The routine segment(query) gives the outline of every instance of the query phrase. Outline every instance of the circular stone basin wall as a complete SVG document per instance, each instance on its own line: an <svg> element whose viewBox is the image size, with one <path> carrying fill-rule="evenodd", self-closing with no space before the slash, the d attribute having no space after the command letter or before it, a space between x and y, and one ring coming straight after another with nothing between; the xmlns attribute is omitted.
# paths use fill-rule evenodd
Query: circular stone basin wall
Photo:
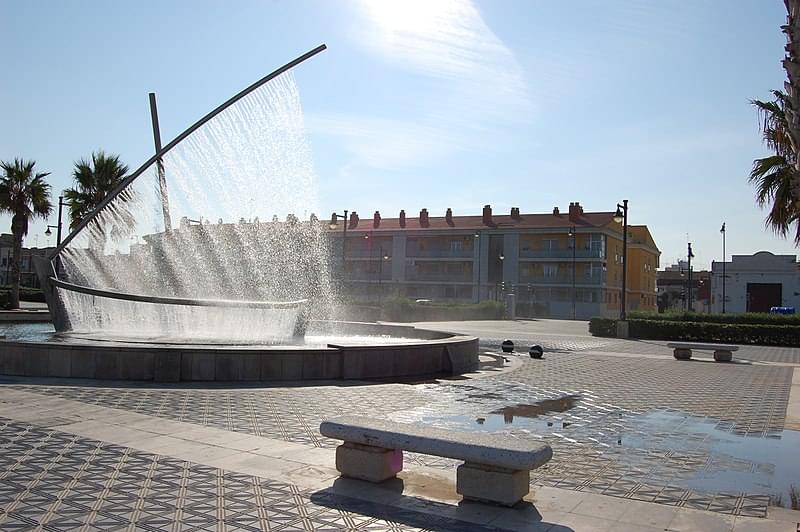
<svg viewBox="0 0 800 532"><path fill-rule="evenodd" d="M0 341L0 375L170 382L191 381L265 381L397 379L402 380L439 374L455 375L476 370L478 366L478 339L412 327L367 323L335 322L320 322L313 326L319 330L330 329L343 336L342 341L325 347L285 346L242 346L171 344L135 344L113 341L82 340L29 342L17 341ZM372 344L346 342L348 336L376 336L376 342ZM386 336L404 339L397 342L380 342Z"/></svg>

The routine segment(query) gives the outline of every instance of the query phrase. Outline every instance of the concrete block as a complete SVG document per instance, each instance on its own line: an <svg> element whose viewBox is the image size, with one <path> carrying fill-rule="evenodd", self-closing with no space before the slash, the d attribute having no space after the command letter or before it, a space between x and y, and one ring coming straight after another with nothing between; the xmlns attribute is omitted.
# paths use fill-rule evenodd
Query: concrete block
<svg viewBox="0 0 800 532"><path fill-rule="evenodd" d="M53 377L58 377L67 378L71 376L71 360L72 350L60 348L56 349L50 349L48 353L48 376Z"/></svg>
<svg viewBox="0 0 800 532"><path fill-rule="evenodd" d="M215 380L215 371L216 367L215 360L215 356L213 352L197 351L192 354L192 368L190 376L190 380L195 381L211 381Z"/></svg>
<svg viewBox="0 0 800 532"><path fill-rule="evenodd" d="M243 364L242 355L223 352L219 351L214 354L215 370L214 380L219 381L237 381L241 380L241 369Z"/></svg>
<svg viewBox="0 0 800 532"><path fill-rule="evenodd" d="M457 468L456 492L463 496L465 500L470 500L508 506L512 506L519 502L529 492L530 474L529 470L513 470L469 463L464 463Z"/></svg>
<svg viewBox="0 0 800 532"><path fill-rule="evenodd" d="M317 353L309 353L302 356L302 379L324 379L326 375L325 366L325 355Z"/></svg>
<svg viewBox="0 0 800 532"><path fill-rule="evenodd" d="M260 356L260 380L265 381L271 381L282 380L282 361L279 355L263 354L265 355Z"/></svg>
<svg viewBox="0 0 800 532"><path fill-rule="evenodd" d="M70 376L74 378L95 378L95 354L91 351L76 350L71 351L71 365Z"/></svg>
<svg viewBox="0 0 800 532"><path fill-rule="evenodd" d="M24 373L26 376L37 377L44 377L48 376L49 362L49 353L46 347L39 348L37 347L30 347L27 351L24 361L25 366Z"/></svg>
<svg viewBox="0 0 800 532"><path fill-rule="evenodd" d="M301 352L288 354L280 355L282 362L282 380L301 380L303 377L303 359L305 355Z"/></svg>
<svg viewBox="0 0 800 532"><path fill-rule="evenodd" d="M24 375L25 365L23 348L17 345L4 345L4 360L3 373L7 375Z"/></svg>
<svg viewBox="0 0 800 532"><path fill-rule="evenodd" d="M246 354L242 356L242 363L240 376L240 380L247 381L256 381L260 380L261 363L260 358L264 355L256 354Z"/></svg>
<svg viewBox="0 0 800 532"><path fill-rule="evenodd" d="M154 379L155 370L154 365L154 356L152 352L134 352L124 351L119 354L119 371L120 379L127 380L137 380L150 381Z"/></svg>
<svg viewBox="0 0 800 532"><path fill-rule="evenodd" d="M179 382L181 377L181 353L178 351L164 350L154 351L154 380L158 382Z"/></svg>
<svg viewBox="0 0 800 532"><path fill-rule="evenodd" d="M403 465L402 451L350 443L345 443L336 448L336 468L344 476L350 477L371 482L381 482L395 477L398 472L402 471Z"/></svg>
<svg viewBox="0 0 800 532"><path fill-rule="evenodd" d="M679 348L674 348L674 358L680 360L687 360L691 359L692 353L691 349Z"/></svg>
<svg viewBox="0 0 800 532"><path fill-rule="evenodd" d="M732 359L732 352L725 350L715 350L713 354L714 360L718 362L730 362Z"/></svg>
<svg viewBox="0 0 800 532"><path fill-rule="evenodd" d="M100 352L96 353L95 362L95 377L98 379L120 379L119 353L111 351L107 352Z"/></svg>

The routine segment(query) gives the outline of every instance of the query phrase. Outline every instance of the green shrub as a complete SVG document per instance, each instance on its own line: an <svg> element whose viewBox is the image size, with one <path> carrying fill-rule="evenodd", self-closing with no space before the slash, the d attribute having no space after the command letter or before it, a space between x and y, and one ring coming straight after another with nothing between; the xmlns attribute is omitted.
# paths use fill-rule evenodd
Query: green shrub
<svg viewBox="0 0 800 532"><path fill-rule="evenodd" d="M642 319L636 318L628 320L630 338L658 340L766 345L781 346L800 346L800 327L789 324L716 323L669 320ZM617 320L606 318L591 318L590 323L590 333L596 336L615 336Z"/></svg>
<svg viewBox="0 0 800 532"><path fill-rule="evenodd" d="M589 331L593 336L610 337L616 337L616 324L617 320L611 318L597 317L590 318L589 327Z"/></svg>
<svg viewBox="0 0 800 532"><path fill-rule="evenodd" d="M675 311L661 313L633 311L628 313L628 319L664 321L731 324L753 324L776 325L795 325L800 326L800 315L786 315L766 313L720 314L704 314L691 312Z"/></svg>

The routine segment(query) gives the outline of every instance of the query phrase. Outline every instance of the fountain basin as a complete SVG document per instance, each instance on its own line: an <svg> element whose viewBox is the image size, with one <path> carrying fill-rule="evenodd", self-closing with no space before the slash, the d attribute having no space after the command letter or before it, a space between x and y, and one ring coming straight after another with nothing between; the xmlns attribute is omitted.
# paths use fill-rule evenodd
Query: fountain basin
<svg viewBox="0 0 800 532"><path fill-rule="evenodd" d="M336 332L335 343L316 345L229 345L122 341L111 339L100 340L71 335L56 335L51 341L30 341L10 340L0 341L0 375L17 376L149 381L157 382L347 380L379 379L384 380L405 380L434 375L454 375L476 370L478 366L478 339L412 327L374 323L336 322L313 322L309 328L309 335Z"/></svg>

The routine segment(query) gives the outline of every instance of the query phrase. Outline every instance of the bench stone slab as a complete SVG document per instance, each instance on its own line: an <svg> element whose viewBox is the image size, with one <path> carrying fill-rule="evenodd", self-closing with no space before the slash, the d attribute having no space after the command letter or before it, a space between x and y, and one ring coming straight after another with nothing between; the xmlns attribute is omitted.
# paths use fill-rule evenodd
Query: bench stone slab
<svg viewBox="0 0 800 532"><path fill-rule="evenodd" d="M706 350L717 351L715 350L733 352L738 350L740 346L733 345L711 344L680 342L668 342L667 347L675 349Z"/></svg>
<svg viewBox="0 0 800 532"><path fill-rule="evenodd" d="M478 464L513 470L534 470L549 461L552 456L552 448L546 444L510 438L507 434L466 433L357 416L341 416L321 423L320 432L327 437L353 443L386 449L397 449L443 457L459 459L471 464Z"/></svg>

